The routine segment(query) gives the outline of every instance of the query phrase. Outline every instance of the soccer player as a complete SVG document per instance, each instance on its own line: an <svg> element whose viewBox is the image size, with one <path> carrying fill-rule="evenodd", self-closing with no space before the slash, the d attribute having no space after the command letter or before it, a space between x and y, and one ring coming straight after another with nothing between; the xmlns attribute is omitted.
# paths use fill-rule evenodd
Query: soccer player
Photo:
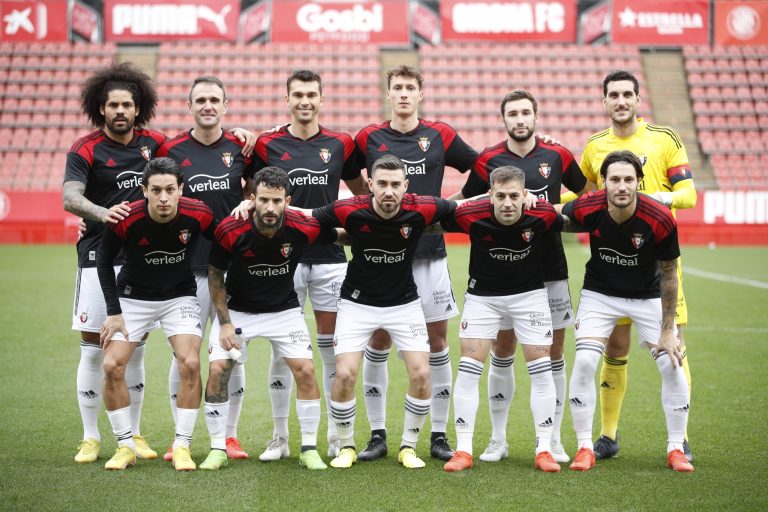
<svg viewBox="0 0 768 512"><path fill-rule="evenodd" d="M693 208L697 198L692 175L685 148L678 134L671 128L648 123L636 115L640 101L638 80L628 71L615 71L606 76L603 82L603 105L611 120L611 127L592 136L588 141L582 156L581 168L587 178L599 185L601 181L599 171L606 155L615 150L629 150L638 155L643 165L644 178L640 181L639 191L650 195L674 211L679 208ZM612 334L612 342L606 350L600 376L601 435L594 445L596 458L608 458L617 456L619 452L617 429L622 403L627 387L627 363L630 344L631 325L627 319L622 319ZM683 368L690 388L691 380L683 331L687 321L687 306L683 293L681 269L678 265L678 294L676 312L677 333L681 341L683 357ZM686 437L684 450L690 461L694 459Z"/></svg>
<svg viewBox="0 0 768 512"><path fill-rule="evenodd" d="M560 472L560 467L551 454L551 441L555 415L556 395L550 351L553 339L553 324L542 268L542 255L550 248L545 233L562 229L562 218L549 203L541 200L535 208L524 210L527 176L523 170L513 166L501 166L490 174L490 196L462 204L451 217L442 221L443 229L468 233L471 241L468 288L460 327L461 358L453 396L457 447L453 457L444 466L445 471L460 471L473 467L472 441L479 398L479 381L492 344L502 325L514 328L522 345L531 381L531 405L536 435L535 467L546 472Z"/></svg>
<svg viewBox="0 0 768 512"><path fill-rule="evenodd" d="M189 448L200 403L201 389L199 355L201 340L200 307L196 297L196 286L189 253L195 240L201 236L212 237L214 217L210 209L202 202L181 197L184 180L179 166L170 158L155 158L147 164L142 176L142 191L146 199L129 204L130 215L114 224L110 224L102 237L97 258L98 275L107 307L107 317L100 331L100 340L104 349L104 399L111 425L118 444L117 452L105 465L105 469L120 470L135 464L136 456L129 411L129 396L124 376L125 368L138 341L159 323L165 332L178 360L181 379L177 401L176 435L172 460L176 471L196 470ZM115 281L114 261L121 250L125 256L125 262Z"/></svg>
<svg viewBox="0 0 768 512"><path fill-rule="evenodd" d="M679 253L676 221L667 207L643 194L638 194L639 183L643 176L643 163L633 152L624 150L610 153L603 159L600 170L605 189L582 197L564 206L561 212L575 224L590 233L591 258L588 262L576 320L576 354L569 388L569 401L579 449L570 468L586 472L595 465L592 437L592 425L595 407L595 372L604 350L616 342L609 337L618 319L629 317L637 327L641 346L648 348L655 361L662 378L661 395L668 430L667 463L674 471L689 472L695 470L682 452L690 395L684 372L680 367L683 356L675 330L675 311L678 281L676 273Z"/></svg>
<svg viewBox="0 0 768 512"><path fill-rule="evenodd" d="M275 166L283 169L288 173L290 188L287 192L293 206L309 209L326 205L337 199L341 179L354 194L368 194L367 182L361 174L353 140L348 134L331 131L319 124L319 114L323 104L322 80L318 74L309 70L296 70L288 78L286 100L291 119L289 124L273 132L263 134L257 140L255 156L258 167ZM339 443L330 413L330 397L335 369L335 358L333 346L339 290L346 271L346 257L342 248L336 245L310 246L304 251L294 277L294 284L302 311L308 295L312 305L317 327L317 344L323 365L323 388L326 401L328 424L328 457L335 457L338 451ZM276 460L289 455L288 438L288 419L292 382L291 373L283 358L273 352L268 379L274 422L273 437L259 458L263 461Z"/></svg>
<svg viewBox="0 0 768 512"><path fill-rule="evenodd" d="M297 383L296 409L302 435L300 464L316 471L327 468L317 451L317 432L321 415L320 394L315 375L311 340L293 284L293 277L306 246L317 243L333 243L337 238L336 230L321 227L316 220L299 212L285 210L292 198L287 194L290 187L289 176L283 169L267 167L256 173L255 181L254 212L247 221L228 217L217 227L210 257L209 274L210 295L217 315L209 337L218 342L209 344L211 370L216 376L209 378L206 390L206 420L211 438L211 451L200 468L215 470L227 464L227 456L224 450L224 432L223 419L227 417L227 381L235 363L227 353L233 347L242 349L235 340L235 327L239 327L245 340L260 336L270 340L273 352L285 360Z"/></svg>
<svg viewBox="0 0 768 512"><path fill-rule="evenodd" d="M102 396L103 376L102 369L104 354L99 344L99 331L107 316L106 307L96 271L98 249L105 226L112 226L130 214L128 204L141 198L141 177L144 167L165 139L163 134L142 127L154 117L157 100L157 94L148 76L132 64L123 62L100 70L87 79L82 90L82 110L97 130L77 140L68 152L63 189L63 208L85 220L85 229L77 244L78 267L72 326L81 336L81 354L77 372L77 394L84 433L75 461L81 463L93 462L98 458L101 440L97 422ZM138 338L126 367L125 379L130 395L130 420L136 454L140 458L150 459L158 457L141 435L140 419L144 393L144 340ZM116 272L123 261L116 259Z"/></svg>
<svg viewBox="0 0 768 512"><path fill-rule="evenodd" d="M561 145L545 142L534 136L538 115L538 103L530 91L514 90L502 98L500 110L507 136L505 140L481 152L462 190L453 195L451 199L475 196L489 191L489 171L509 164L522 169L525 175L525 188L539 199L559 205L561 185L581 196L595 187L583 175L570 151ZM568 283L568 269L559 229L544 232L541 254L544 278L554 330L550 354L557 399L551 442L551 452L556 462L568 462L569 458L561 443L560 432L566 398L566 374L564 352L565 328L574 322ZM479 460L491 462L498 461L507 456L506 428L509 409L514 393L514 369L515 338L513 331L502 331L493 347L488 379L488 395L492 429L491 440Z"/></svg>
<svg viewBox="0 0 768 512"><path fill-rule="evenodd" d="M418 108L423 98L423 77L414 67L400 66L387 72L387 96L391 109L391 121L366 126L355 136L356 145L363 155L370 177L373 163L383 155L391 154L399 157L404 163L411 193L440 197L445 165L466 173L477 158L477 152L465 143L452 127L444 123L419 119ZM415 281L426 319L430 346L431 398L431 456L447 462L453 454L446 437L452 378L447 338L448 319L458 314L448 272L447 257L442 234L427 233L422 237L416 253L413 268ZM364 352L363 384L367 413L372 432L368 447L358 455L361 460L374 460L387 455L386 428L387 361L392 341L382 332L378 332Z"/></svg>
<svg viewBox="0 0 768 512"><path fill-rule="evenodd" d="M420 468L426 465L416 454L415 448L430 406L429 344L425 320L413 275L412 265L419 241L426 226L439 221L454 210L456 203L431 196L406 194L409 185L404 162L392 155L386 155L373 163L368 181L372 194L339 201L313 211L313 216L323 224L346 229L353 257L349 264L341 290L335 338L336 370L331 402L331 409L342 447L337 457L330 462L333 467L348 468L357 460L354 439L354 427L356 412L355 384L364 349L373 333L379 329L385 329L396 345L407 369L409 386L405 402L405 418L398 460L405 468Z"/></svg>
<svg viewBox="0 0 768 512"><path fill-rule="evenodd" d="M195 79L189 92L188 105L194 119L194 127L163 143L158 150L158 156L168 156L180 165L184 173L185 196L202 201L214 212L216 225L243 199L250 196L254 171L253 160L242 153L244 143L231 133L223 130L222 123L228 107L225 86L219 78L212 76L202 76ZM249 455L241 448L237 435L237 427L245 391L245 373L242 365L236 365L230 376L228 389L229 407L226 419L226 452L230 459L246 459ZM208 260L211 242L201 237L192 248L191 263L197 286L197 297L201 307L202 316L201 325L203 338L207 324L215 315L210 299L208 283ZM177 361L174 356L169 373L169 392L174 421L176 417L176 401L180 379ZM223 362L211 362L209 376L221 374L221 369L214 370L212 366ZM170 461L173 453L171 445L163 459ZM209 338L209 345L218 345L218 339ZM206 403L206 419L209 412Z"/></svg>

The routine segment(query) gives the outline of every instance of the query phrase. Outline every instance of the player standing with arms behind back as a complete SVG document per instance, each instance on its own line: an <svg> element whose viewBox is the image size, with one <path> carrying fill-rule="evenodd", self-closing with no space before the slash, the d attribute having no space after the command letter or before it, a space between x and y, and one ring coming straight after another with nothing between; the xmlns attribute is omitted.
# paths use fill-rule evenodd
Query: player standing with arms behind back
<svg viewBox="0 0 768 512"><path fill-rule="evenodd" d="M603 82L603 105L611 120L611 127L592 136L588 141L582 156L581 168L587 179L601 185L600 169L606 155L617 150L629 150L636 154L642 162L644 176L639 185L639 191L650 195L674 211L679 208L691 208L695 206L697 198L692 175L685 148L678 134L671 128L648 123L637 117L637 110L640 104L639 83L635 76L626 71L615 71L606 76ZM628 319L621 319L611 335L612 341L606 350L600 376L601 437L593 445L597 459L616 457L619 452L617 429L622 403L627 387L627 363L630 344L631 325ZM680 339L683 358L682 366L690 389L691 381L683 330L687 322L687 306L683 292L681 268L678 264L678 293L676 311L677 334ZM693 461L693 455L688 444L686 435L684 450L689 461Z"/></svg>

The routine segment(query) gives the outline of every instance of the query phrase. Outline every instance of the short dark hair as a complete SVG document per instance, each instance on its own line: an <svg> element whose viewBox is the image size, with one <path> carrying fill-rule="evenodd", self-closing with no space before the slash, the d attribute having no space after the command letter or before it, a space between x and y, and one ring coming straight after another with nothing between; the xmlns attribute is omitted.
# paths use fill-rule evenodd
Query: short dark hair
<svg viewBox="0 0 768 512"><path fill-rule="evenodd" d="M135 120L135 126L140 127L146 124L154 117L158 96L149 76L134 64L129 62L114 64L98 71L88 78L83 85L81 92L81 109L94 126L101 128L105 127L105 118L100 109L106 104L110 92L114 90L125 90L131 93L134 103L139 110Z"/></svg>
<svg viewBox="0 0 768 512"><path fill-rule="evenodd" d="M391 87L391 82L394 77L401 77L413 79L417 81L420 90L422 88L424 79L418 69L412 66L400 65L390 70L386 73L387 85L387 89Z"/></svg>
<svg viewBox="0 0 768 512"><path fill-rule="evenodd" d="M631 164L634 168L638 181L644 177L643 168L643 164L636 154L628 150L623 150L619 151L615 151L608 154L603 161L600 170L600 175L604 183L606 179L608 167L614 163L623 162Z"/></svg>
<svg viewBox="0 0 768 512"><path fill-rule="evenodd" d="M196 78L193 82L189 92L188 99L189 103L192 104L192 93L196 85L203 83L207 83L215 85L221 88L223 95L223 100L226 101L226 90L224 84L221 79L215 76L201 76Z"/></svg>
<svg viewBox="0 0 768 512"><path fill-rule="evenodd" d="M527 99L531 101L533 109L534 114L537 114L538 110L538 105L536 100L534 96L529 92L525 90L519 89L511 92L505 95L500 104L500 109L502 117L504 117L505 107L508 102L515 101L523 99Z"/></svg>
<svg viewBox="0 0 768 512"><path fill-rule="evenodd" d="M633 84L633 88L636 95L639 95L639 83L637 79L631 72L624 70L617 70L610 73L604 78L603 83L603 92L604 98L607 94L607 90L609 82L624 81L631 81Z"/></svg>
<svg viewBox="0 0 768 512"><path fill-rule="evenodd" d="M255 174L254 178L253 189L255 193L259 185L262 185L268 188L275 189L283 189L287 196L290 186L290 181L287 172L279 167L272 166L268 166L263 168Z"/></svg>
<svg viewBox="0 0 768 512"><path fill-rule="evenodd" d="M378 169L391 170L402 170L404 175L406 174L405 170L405 166L402 160L395 155L387 154L377 159L373 164L371 168L370 175L371 179L373 179L375 173Z"/></svg>
<svg viewBox="0 0 768 512"><path fill-rule="evenodd" d="M165 174L170 174L176 176L178 185L182 185L183 181L183 173L180 167L176 161L167 157L158 157L149 161L145 166L142 176L142 184L146 187L151 176Z"/></svg>
<svg viewBox="0 0 768 512"><path fill-rule="evenodd" d="M319 91L322 96L322 81L320 75L311 70L305 69L300 69L298 70L294 70L288 78L286 82L286 86L287 94L290 94L290 89L291 83L295 80L307 83L312 82L317 82L319 87Z"/></svg>
<svg viewBox="0 0 768 512"><path fill-rule="evenodd" d="M517 167L509 165L498 167L491 172L489 179L490 186L497 184L501 185L511 181L515 181L520 182L524 187L525 181L525 175L524 171Z"/></svg>

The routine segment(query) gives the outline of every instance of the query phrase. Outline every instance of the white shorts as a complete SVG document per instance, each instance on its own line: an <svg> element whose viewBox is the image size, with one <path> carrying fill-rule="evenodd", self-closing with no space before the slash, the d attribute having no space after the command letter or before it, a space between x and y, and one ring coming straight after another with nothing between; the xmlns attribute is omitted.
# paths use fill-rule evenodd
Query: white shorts
<svg viewBox="0 0 768 512"><path fill-rule="evenodd" d="M460 325L460 338L468 338L494 340L503 324L508 329L514 329L518 340L521 344L544 345L551 345L553 340L552 333L553 329L546 290L540 289L513 295L488 297L471 294L466 294L463 313Z"/></svg>
<svg viewBox="0 0 768 512"><path fill-rule="evenodd" d="M271 343L273 352L279 357L294 359L313 359L313 351L310 336L301 308L293 308L284 311L264 313L247 313L230 310L230 318L233 325L241 329L246 340L258 337L266 338ZM208 344L209 361L228 359L229 355L219 344L220 328L219 321L213 321Z"/></svg>
<svg viewBox="0 0 768 512"><path fill-rule="evenodd" d="M299 263L294 276L294 287L302 310L308 294L314 311L337 312L337 303L339 299L341 286L345 278L347 267L347 263L319 264L309 264Z"/></svg>
<svg viewBox="0 0 768 512"><path fill-rule="evenodd" d="M201 331L200 307L196 297L192 296L185 296L161 301L152 301L124 298L120 298L123 319L131 342L138 342L159 324L168 338L175 335L185 334L199 336ZM124 340L123 335L118 332L113 336L112 340Z"/></svg>
<svg viewBox="0 0 768 512"><path fill-rule="evenodd" d="M208 277L206 272L198 271L194 272L197 288L196 296L200 305L201 313L201 334L204 334L208 321L214 322L215 312L212 303L208 283Z"/></svg>
<svg viewBox="0 0 768 512"><path fill-rule="evenodd" d="M457 316L459 313L452 289L448 267L447 258L439 259L420 259L414 260L412 273L417 288L426 322L434 322L451 318Z"/></svg>
<svg viewBox="0 0 768 512"><path fill-rule="evenodd" d="M97 270L94 266L85 268L78 268L76 280L72 324L72 329L77 331L92 332L99 332L107 316L104 295L98 277ZM121 266L114 266L115 276L119 273Z"/></svg>
<svg viewBox="0 0 768 512"><path fill-rule="evenodd" d="M386 330L399 351L406 351L429 352L430 349L425 320L420 301L416 300L407 304L388 307L377 307L359 304L342 298L339 302L334 342L335 353L362 352L367 345L374 331L378 329Z"/></svg>
<svg viewBox="0 0 768 512"><path fill-rule="evenodd" d="M608 338L620 318L629 317L636 326L641 346L656 345L660 339L662 312L660 298L646 299L629 299L609 296L588 290L582 290L575 325L575 336L577 340L583 338Z"/></svg>
<svg viewBox="0 0 768 512"><path fill-rule="evenodd" d="M574 323L574 317L568 284L568 280L562 280L558 281L552 281L544 282L548 297L549 307L552 319L553 329L562 329Z"/></svg>

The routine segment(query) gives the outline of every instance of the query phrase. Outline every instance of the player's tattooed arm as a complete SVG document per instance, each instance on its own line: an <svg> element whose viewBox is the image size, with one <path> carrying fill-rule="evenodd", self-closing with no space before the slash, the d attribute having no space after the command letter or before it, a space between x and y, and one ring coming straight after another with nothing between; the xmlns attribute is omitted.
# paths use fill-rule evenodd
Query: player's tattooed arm
<svg viewBox="0 0 768 512"><path fill-rule="evenodd" d="M665 350L672 360L673 366L681 365L682 359L682 354L679 348L678 338L675 334L675 317L677 301L678 287L677 269L678 259L672 260L658 260L658 267L661 275L660 280L662 314L661 337L658 344L658 351Z"/></svg>
<svg viewBox="0 0 768 512"><path fill-rule="evenodd" d="M82 218L94 221L106 223L116 223L129 215L130 211L127 200L108 209L97 205L88 200L84 195L86 185L78 181L66 181L63 187L63 204L64 210L74 214Z"/></svg>
<svg viewBox="0 0 768 512"><path fill-rule="evenodd" d="M225 283L224 278L225 271L210 265L208 267L208 280L210 297L213 305L220 325L231 324L231 321L227 304Z"/></svg>

